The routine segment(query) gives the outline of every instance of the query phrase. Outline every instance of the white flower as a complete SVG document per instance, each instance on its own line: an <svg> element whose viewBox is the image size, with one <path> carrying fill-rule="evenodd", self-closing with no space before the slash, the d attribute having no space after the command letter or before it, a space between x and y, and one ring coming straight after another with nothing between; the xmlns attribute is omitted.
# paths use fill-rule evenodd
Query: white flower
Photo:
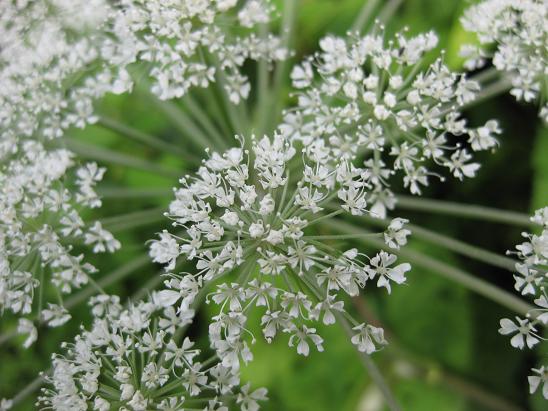
<svg viewBox="0 0 548 411"><path fill-rule="evenodd" d="M542 385L542 394L544 398L548 400L548 367L543 366L538 369L532 369L534 374L528 377L528 381L530 386L530 392L531 394L535 393L540 385Z"/></svg>
<svg viewBox="0 0 548 411"><path fill-rule="evenodd" d="M515 334L510 341L511 345L516 348L523 349L526 344L528 348L532 348L534 346L540 341L537 334L534 326L529 319L521 319L516 316L516 323L509 319L501 319L499 332L503 335Z"/></svg>
<svg viewBox="0 0 548 411"><path fill-rule="evenodd" d="M466 10L462 19L462 24L467 31L476 33L480 46L466 46L461 53L467 58L466 65L468 69L473 70L484 65L487 58L491 58L494 66L512 81L511 94L515 96L517 100L531 101L536 100L543 102L546 98L545 78L548 59L546 52L546 46L548 39L548 8L543 0L485 0L472 6ZM541 118L546 119L546 105L540 109Z"/></svg>
<svg viewBox="0 0 548 411"><path fill-rule="evenodd" d="M108 301L117 306L118 310L111 309L107 312L119 314L110 316L106 311L94 312L93 326L76 337L73 343L63 345L64 354L53 355L53 371L46 379L48 387L39 398L40 405L57 409L88 409L88 404L93 404L93 409L101 411L110 409L111 405L102 395L108 391L108 396L117 402L117 408L136 410L162 409L166 410L179 409L184 401L207 401L216 397L216 405L225 406L229 403L223 396L238 390L240 378L236 370L225 367L218 362L206 366L197 360L200 354L188 337L180 338L186 324L184 313L178 313L180 320L174 323L172 329L160 330L156 327L167 319L165 310L149 301L132 303L125 309L108 296L102 296L101 300ZM238 403L250 410L258 411L258 402L266 399L266 389L249 392L249 384L242 388ZM167 386L172 387L166 391Z"/></svg>
<svg viewBox="0 0 548 411"><path fill-rule="evenodd" d="M262 310L261 324L264 337L269 343L280 331L291 334L288 345L295 346L299 354L308 355L311 341L321 352L323 340L309 322L335 323L335 313L346 313L342 296L357 296L368 280L378 275L378 285L390 289L390 280L400 284L405 281L404 275L410 268L409 263L390 267L397 257L383 253L371 259L355 249L340 252L314 234L314 224L342 213L360 215L368 212L366 199L372 172L368 169L358 167L347 161L335 161L322 155L296 156L298 142L276 134L271 138L252 139L249 150L244 150L245 141L239 136L240 148L232 148L223 153L211 153L194 176L186 176L180 180L182 187L177 189L167 215L183 233L175 237L164 231L150 245L150 255L158 262L164 263L169 279L164 282L165 288L154 294L154 301L162 307L184 309L190 306L200 290L215 281L215 289L206 296L206 303L214 302L219 308L209 327L210 342L225 366L235 369L252 358L247 340L256 338L247 327L250 310ZM387 243L396 247L405 246L409 232L404 226L407 220L394 219L385 234ZM175 260L180 257L194 262L195 270L179 274L171 273ZM375 169L379 179L384 173Z"/></svg>
<svg viewBox="0 0 548 411"><path fill-rule="evenodd" d="M384 239L386 244L391 248L398 249L402 246L407 245L407 238L411 233L411 231L405 228L405 224L409 222L407 219L395 218L390 223L387 229L384 234Z"/></svg>
<svg viewBox="0 0 548 411"><path fill-rule="evenodd" d="M391 287L390 280L398 284L403 284L406 279L404 274L412 268L409 263L403 263L393 267L389 267L398 259L395 255L380 251L377 255L370 260L370 265L367 269L370 278L373 279L378 275L377 286L380 287L385 287L390 294L391 292Z"/></svg>
<svg viewBox="0 0 548 411"><path fill-rule="evenodd" d="M242 387L240 392L236 400L238 404L241 404L241 411L255 411L259 410L258 401L267 401L267 390L264 388L260 388L253 391L250 390L250 384L248 383Z"/></svg>
<svg viewBox="0 0 548 411"><path fill-rule="evenodd" d="M37 330L34 324L29 320L24 318L20 318L18 322L17 331L20 334L27 334L27 337L23 344L24 347L27 348L31 346L37 339L38 335Z"/></svg>
<svg viewBox="0 0 548 411"><path fill-rule="evenodd" d="M369 325L361 324L352 328L356 332L351 339L351 342L356 345L358 350L370 354L378 350L376 345L385 345L388 343L384 338L384 331L380 328Z"/></svg>
<svg viewBox="0 0 548 411"><path fill-rule="evenodd" d="M42 319L51 327L57 327L67 322L71 317L67 310L63 307L55 304L48 303L48 308L43 310L42 311Z"/></svg>
<svg viewBox="0 0 548 411"><path fill-rule="evenodd" d="M307 59L293 69L291 76L298 100L296 108L285 112L283 124L278 129L283 135L302 142L307 156L317 161L320 155L334 162L349 161L365 157L365 164L369 171L363 176L365 184L374 189L364 193L363 186L350 187L339 192L339 197L346 202L347 211L356 214L362 213L366 205L374 200L379 215L384 217L388 203L379 202L377 198L391 196L389 177L397 173L403 174L404 186L414 194L421 194L420 185L429 185L428 177L444 178L429 170L430 165L446 167L456 178L473 177L479 165L475 163L463 164L472 158L461 146L467 137L473 151L490 149L497 145L495 135L500 133L498 123L492 119L479 128L468 127L461 117L461 107L475 99L480 88L478 83L467 79L463 74L452 72L443 62L441 56L429 65L427 56L437 46L437 36L432 32L408 38L399 32L393 40L386 41L383 32L359 37L350 33L347 37L328 36L319 41L321 50L314 59ZM301 195L298 201L312 197L309 191L307 196ZM388 156L379 156L380 151L388 151ZM387 158L392 163L387 167L385 163Z"/></svg>

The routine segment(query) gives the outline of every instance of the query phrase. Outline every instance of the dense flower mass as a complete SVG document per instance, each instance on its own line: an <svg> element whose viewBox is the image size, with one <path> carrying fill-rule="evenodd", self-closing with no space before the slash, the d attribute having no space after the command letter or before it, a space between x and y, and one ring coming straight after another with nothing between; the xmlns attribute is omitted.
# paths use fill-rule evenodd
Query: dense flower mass
<svg viewBox="0 0 548 411"><path fill-rule="evenodd" d="M540 116L548 123L548 84L546 80L548 76L548 5L545 0L487 0L469 8L463 17L462 22L465 29L477 34L480 45L468 45L463 47L462 54L468 59L466 64L469 69L475 69L483 66L490 57L495 68L504 73L511 79L512 85L511 93L516 99L528 102L539 100L541 107Z"/></svg>
<svg viewBox="0 0 548 411"><path fill-rule="evenodd" d="M382 251L371 258L355 249L334 248L329 241L331 236L314 235L315 224L343 213L361 215L368 212L368 170L352 166L346 159L332 169L324 157L309 157L296 155L296 147L281 135L252 140L250 150L244 149L245 141L241 139L241 147L233 148L222 154L212 153L195 175L181 178L182 188L175 189L175 199L170 206L168 215L183 234L164 232L150 245L150 254L155 261L166 265L166 271L173 271L179 257L196 262L196 273L182 275L171 273L165 283L168 289L158 292L158 303L168 307L176 305L182 310L192 302L204 284L216 282L216 290L207 295L206 302L212 302L220 308L209 327L210 338L224 366L237 369L241 360L246 362L253 358L245 337L252 334L246 328L249 311L262 309L261 324L265 339L270 342L279 332L289 333L289 346L296 346L298 354L309 355L310 344L322 352L323 340L314 327L314 323L334 324L337 316L344 316L354 324L356 335L352 340L361 351L372 352L385 343L382 330L368 325L354 323L344 307L343 296L356 296L370 279L390 293L392 284L402 284L410 267L407 263L397 264L395 255ZM385 242L394 249L404 245L409 231L404 228L405 220L395 219L385 234Z"/></svg>
<svg viewBox="0 0 548 411"><path fill-rule="evenodd" d="M542 327L548 326L548 296L546 290L548 283L548 207L536 211L530 221L543 227L540 234L522 233L526 241L515 247L517 251L511 253L519 256L520 262L515 265L516 272L514 276L515 282L515 289L525 296L529 296L534 299L535 308L528 312L525 318L516 317L515 321L505 318L500 321L500 334L512 336L510 342L513 347L520 349L531 348L543 341L542 334ZM537 369L533 368L529 379L530 390L533 394L541 385L544 398L548 400L548 362Z"/></svg>
<svg viewBox="0 0 548 411"><path fill-rule="evenodd" d="M493 119L480 128L469 128L461 117L460 108L473 100L480 88L479 84L449 70L440 58L428 65L425 61L428 53L437 46L437 36L433 32L409 38L401 34L396 35L395 40L385 41L383 34L371 34L361 37L351 34L344 38L328 36L320 40L321 51L293 69L291 76L298 100L297 108L286 111L281 132L293 139L302 141L306 147L306 152L330 157L352 159L365 156L365 166L369 175L367 181L374 189L369 191L367 199L376 205L374 211L383 216L396 202L390 190L389 177L397 172L403 172L403 184L414 194L421 194L421 186L428 185L429 176L439 176L428 169L429 162L448 169L456 178L473 177L480 165L473 162L470 152L489 149L498 145L495 136L501 131Z"/></svg>
<svg viewBox="0 0 548 411"><path fill-rule="evenodd" d="M62 137L70 127L82 128L99 120L93 108L94 101L108 93L118 94L131 90L133 82L130 72L146 70L153 79L152 91L163 99L181 97L192 86L205 87L218 76L230 99L235 103L248 96L250 85L239 69L247 58L271 61L285 58L287 52L273 35L260 36L254 33L255 26L267 23L273 10L266 0L189 1L185 0L157 1L125 0L113 3L105 0L80 1L68 0L20 1L0 0L0 142L1 238L0 307L25 316L34 312L51 325L61 325L70 317L60 302L32 308L34 289L49 278L38 273L46 269L60 293L66 293L88 282L88 276L96 269L83 260L83 255L71 253L74 244L83 243L92 247L94 252L114 251L121 245L97 222L86 225L78 213L78 207L98 207L101 203L92 187L103 177L105 169L89 164L77 170L74 176L64 176L74 165L73 154L64 149L50 148L49 140ZM30 333L29 345L37 334L28 321L19 323L19 331Z"/></svg>
<svg viewBox="0 0 548 411"><path fill-rule="evenodd" d="M107 93L119 94L131 90L133 83L131 72L136 71L139 77L144 70L153 80L152 91L162 99L181 97L193 86L205 87L218 76L232 101L237 103L249 95L250 83L240 70L246 59L278 60L287 57L287 50L281 46L278 38L271 35L260 36L253 31L256 26L268 23L273 10L268 0L124 0L112 3L105 0L59 0L23 1L1 0L0 5L0 85L0 136L29 136L38 131L40 138L60 137L70 126L83 127L98 120L93 110L93 102Z"/></svg>
<svg viewBox="0 0 548 411"><path fill-rule="evenodd" d="M52 409L62 411L91 409L100 411L117 410L137 411L154 410L178 410L228 411L229 404L238 404L241 411L258 411L258 401L266 400L266 390L262 388L251 392L249 384L239 387L239 374L224 367L212 358L203 362L199 362L200 351L189 338L184 336L184 327L192 322L193 311L188 309L177 312L172 308L163 309L152 302L146 301L130 304L126 309L121 306L117 297L99 295L91 300L94 323L90 331L83 331L73 343L64 345L65 355L53 355L53 372L47 377L48 385L40 399L43 409Z"/></svg>
<svg viewBox="0 0 548 411"><path fill-rule="evenodd" d="M84 254L74 251L74 244L88 245L95 252L114 252L121 244L98 222L85 224L78 211L84 208L100 207L101 202L94 189L95 184L102 179L105 170L93 162L75 169L73 155L64 149L47 149L40 143L30 140L23 140L21 144L11 141L2 146L0 169L0 311L9 310L21 317L31 317L45 321L49 326L60 326L71 317L62 305L62 296L89 282L89 276L97 270L84 259ZM50 283L54 285L58 297L55 304L50 303L45 307L46 300L42 296L39 300L34 298L35 290L45 286ZM19 332L30 335L24 345L29 346L36 338L36 331L30 320L20 318Z"/></svg>

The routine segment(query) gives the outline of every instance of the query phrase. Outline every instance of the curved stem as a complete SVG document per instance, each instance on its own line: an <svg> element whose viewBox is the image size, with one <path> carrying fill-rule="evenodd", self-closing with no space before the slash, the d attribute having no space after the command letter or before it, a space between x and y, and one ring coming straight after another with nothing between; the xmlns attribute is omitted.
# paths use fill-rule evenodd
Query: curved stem
<svg viewBox="0 0 548 411"><path fill-rule="evenodd" d="M511 271L515 270L516 261L512 259L466 243L416 225L410 224L405 225L411 232L413 237L421 239L433 244L444 247L452 251L479 261ZM382 219L378 219L366 216L362 216L361 218L374 225L386 228L390 221Z"/></svg>
<svg viewBox="0 0 548 411"><path fill-rule="evenodd" d="M179 146L165 141L155 136L147 134L140 130L131 127L116 120L103 116L101 116L97 124L120 135L121 135L148 146L168 153L182 156L185 160L191 164L196 165L200 163L200 161L188 155L188 151Z"/></svg>
<svg viewBox="0 0 548 411"><path fill-rule="evenodd" d="M442 214L451 215L467 218L504 223L521 226L528 226L535 225L530 220L528 215L516 212L503 210L477 205L464 204L460 203L420 198L416 198L411 196L397 195L397 207L410 210L419 211L425 211Z"/></svg>
<svg viewBox="0 0 548 411"><path fill-rule="evenodd" d="M61 138L61 141L66 144L66 146L81 157L129 167L146 171L159 175L167 177L176 178L180 176L180 172L175 169L168 168L146 160L140 159L124 154L77 140L69 137Z"/></svg>
<svg viewBox="0 0 548 411"><path fill-rule="evenodd" d="M356 350L358 353L361 361L368 372L368 374L382 393L388 407L392 411L401 411L402 409L398 403L394 395L374 362L368 354ZM337 320L340 324L350 339L353 335L351 327L347 320L340 314L336 314Z"/></svg>
<svg viewBox="0 0 548 411"><path fill-rule="evenodd" d="M403 1L404 0L388 0L380 11L378 19L381 23L385 23L391 18Z"/></svg>
<svg viewBox="0 0 548 411"><path fill-rule="evenodd" d="M472 274L423 254L409 249L403 248L399 250L395 250L388 247L384 242L373 237L362 237L355 240L381 249L385 249L391 253L402 257L417 267L432 271L442 276L452 280L475 292L516 312L523 315L527 314L533 307L529 304L511 293L505 291L493 285L486 281L476 277ZM327 221L324 224L338 231L343 231L347 233L360 233L365 230L358 228L353 225L343 221Z"/></svg>
<svg viewBox="0 0 548 411"><path fill-rule="evenodd" d="M118 199L141 198L160 198L169 197L173 196L173 192L168 188L136 188L114 187L101 187L103 186L97 188L97 192L99 196L105 199Z"/></svg>
<svg viewBox="0 0 548 411"><path fill-rule="evenodd" d="M380 0L366 0L360 11L351 28L350 31L360 33L369 25L371 16L374 10L378 4Z"/></svg>

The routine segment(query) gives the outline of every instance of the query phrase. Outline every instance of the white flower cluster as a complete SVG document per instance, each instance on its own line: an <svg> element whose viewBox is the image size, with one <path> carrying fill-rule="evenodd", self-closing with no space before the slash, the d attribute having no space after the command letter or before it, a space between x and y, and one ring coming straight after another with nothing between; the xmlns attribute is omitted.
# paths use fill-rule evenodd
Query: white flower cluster
<svg viewBox="0 0 548 411"><path fill-rule="evenodd" d="M512 335L510 342L512 346L519 349L532 348L540 342L545 340L541 337L542 331L538 328L548 326L548 296L546 290L548 283L548 207L537 210L531 221L542 226L542 231L540 235L522 233L527 240L516 247L517 251L512 253L517 255L521 261L515 267L517 272L514 276L516 290L525 296L533 296L535 308L528 312L525 318L516 317L515 321L505 318L501 320L499 332L504 335ZM530 392L534 393L542 384L542 393L545 399L548 399L548 363L537 369L532 369L533 375L529 376Z"/></svg>
<svg viewBox="0 0 548 411"><path fill-rule="evenodd" d="M285 58L287 52L274 36L260 37L253 33L255 25L268 23L272 9L267 0L206 0L202 1L188 0L155 1L126 0L113 4L105 0L62 0L22 1L2 0L0 19L0 174L2 234L1 238L0 307L24 315L31 313L34 289L39 286L38 273L45 267L52 271L53 282L63 294L86 283L95 268L83 260L83 255L71 255L71 243L76 240L92 246L94 252L114 251L121 246L116 239L97 222L87 228L75 206L98 207L101 203L92 187L102 178L105 170L92 163L77 171L75 184L66 186L64 175L73 164L73 155L66 150L51 149L48 140L60 137L71 127L82 128L97 121L93 106L94 101L109 92L119 94L132 89L130 65L140 62L156 81L152 88L161 98L181 97L191 86L207 86L217 71L222 72L223 82L232 101L236 103L249 94L249 82L240 73L239 68L247 58L274 60ZM70 317L61 305L55 304L42 312L49 325L61 324ZM26 319L18 326L21 331L27 330L32 337L36 334ZM240 26L239 35L231 34L230 26Z"/></svg>
<svg viewBox="0 0 548 411"><path fill-rule="evenodd" d="M286 111L280 131L292 139L302 140L309 152L339 159L352 159L365 157L365 167L370 171L368 182L375 188L370 191L368 200L376 204L374 211L382 216L393 207L395 201L389 189L389 177L399 171L403 173L403 184L414 194L421 194L421 186L428 185L428 176L438 176L427 168L429 161L448 169L456 178L473 177L480 165L469 161L472 157L464 142L474 151L490 149L498 145L495 137L500 131L496 122L492 120L478 128L469 128L461 117L460 108L474 99L480 87L478 83L448 69L440 57L432 64L426 64L426 54L437 46L437 36L431 32L409 38L397 33L395 40L385 41L383 34L371 34L361 37L351 34L344 38L328 36L320 41L320 52L294 68L291 75L298 99L297 107Z"/></svg>
<svg viewBox="0 0 548 411"><path fill-rule="evenodd" d="M462 23L465 29L477 34L480 45L467 45L463 47L462 54L468 59L466 63L468 69L472 70L484 66L489 57L496 69L508 75L512 82L511 94L518 100L529 102L539 100L542 105L540 115L548 123L548 84L546 80L548 76L548 4L546 0L487 0L469 8L465 13L462 19Z"/></svg>
<svg viewBox="0 0 548 411"><path fill-rule="evenodd" d="M224 86L232 102L236 104L248 97L250 90L248 78L239 71L246 59L264 59L269 62L285 59L288 54L287 49L281 46L280 38L271 35L259 36L252 31L254 27L268 23L273 9L269 0L132 0L123 0L119 10L113 19L113 31L117 38L123 41L115 47L120 48L114 55L121 55L128 50L133 54L132 58L147 62L150 75L156 80L151 90L164 100L184 95L191 86L207 87L210 82L214 81L216 72L220 72ZM241 35L234 35L223 27L238 26Z"/></svg>
<svg viewBox="0 0 548 411"><path fill-rule="evenodd" d="M239 389L240 375L215 361L214 357L201 363L198 359L200 352L189 338L184 336L184 327L191 323L194 313L190 308L176 313L173 308L163 309L149 301L130 304L126 309L121 306L117 297L100 295L90 300L94 321L91 331L84 331L70 344L64 344L66 355L53 355L53 372L47 379L49 387L44 389L39 401L44 408L62 411L91 409L99 411L118 410L134 411L165 410L178 410L228 411L229 404L238 404L241 411L258 411L258 401L266 400L266 389L250 390L249 383Z"/></svg>
<svg viewBox="0 0 548 411"><path fill-rule="evenodd" d="M0 163L0 311L9 310L21 317L30 315L39 316L51 326L59 326L71 318L60 304L51 304L46 308L33 298L35 288L53 284L61 302L61 294L66 294L88 282L89 278L96 270L92 265L84 261L84 255L73 251L73 246L78 243L92 247L94 252L114 252L121 244L97 222L86 225L79 213L79 209L97 207L102 204L94 189L95 184L100 181L105 170L92 162L74 170L73 154L63 149L47 149L41 144L31 139L20 142L4 141L1 147ZM36 332L30 320L20 318L19 331L30 335L25 344L30 345L36 337Z"/></svg>
<svg viewBox="0 0 548 411"><path fill-rule="evenodd" d="M239 70L247 58L271 61L285 59L288 53L276 36L268 35L263 38L253 32L255 26L268 23L272 8L267 0L124 0L113 3L105 0L59 0L23 1L1 0L0 5L0 85L0 138L29 136L36 132L47 138L60 137L71 125L82 128L87 124L97 122L97 117L93 111L93 102L107 93L119 94L131 90L133 84L130 69L144 70L155 80L151 90L163 99L181 97L193 86L205 87L214 80L217 73L223 77L223 84L233 102L237 103L248 96L250 89L249 81ZM143 63L135 67L133 63Z"/></svg>
<svg viewBox="0 0 548 411"><path fill-rule="evenodd" d="M223 154L213 153L196 174L180 179L183 187L175 190L175 200L171 203L168 215L184 234L172 234L165 231L150 245L150 254L154 261L166 265L169 279L165 281L166 289L157 294L158 303L167 307L177 306L181 311L194 301L201 288L215 281L217 289L208 295L205 302L214 302L219 308L209 328L211 342L224 366L237 370L242 359L245 363L253 358L246 338L256 339L246 327L249 312L260 308L263 313L261 323L264 338L269 342L280 332L289 334L289 346L296 346L298 354L309 355L310 343L321 352L323 340L314 327L314 323L334 324L337 316L343 316L354 325L356 334L352 340L361 351L372 352L385 343L382 330L369 325L355 323L344 307L343 296L356 296L369 280L374 281L390 293L392 283L403 284L410 264L396 264L396 256L382 251L371 258L355 249L339 250L328 242L330 236L314 235L313 225L342 213L361 215L367 212L368 171L342 160L334 169L321 157L296 156L294 144L280 134L270 138L252 139L251 150L244 149L245 141L241 140L241 148L232 148ZM386 245L396 248L405 245L409 231L404 227L405 220L395 219L384 235ZM172 273L180 256L187 260L196 261L196 273L182 275Z"/></svg>

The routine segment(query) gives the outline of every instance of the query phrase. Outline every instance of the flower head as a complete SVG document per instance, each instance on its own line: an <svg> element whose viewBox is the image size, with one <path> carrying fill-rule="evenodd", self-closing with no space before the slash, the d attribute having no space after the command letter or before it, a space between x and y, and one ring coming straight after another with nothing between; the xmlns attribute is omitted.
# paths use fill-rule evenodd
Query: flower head
<svg viewBox="0 0 548 411"><path fill-rule="evenodd" d="M538 344L545 346L546 342L538 328L548 324L548 295L546 291L548 284L548 273L546 269L548 264L548 206L536 211L531 218L531 223L541 225L541 230L539 234L526 233L522 234L526 241L518 245L515 252L508 252L508 254L515 254L520 260L515 266L517 274L514 275L515 283L515 289L525 296L532 296L534 308L530 309L525 318L516 317L516 322L506 318L501 319L499 333L512 336L510 342L512 346L519 349L532 348ZM546 380L546 366L542 366L538 369L532 369L533 375L529 377L530 390L533 394L542 383L543 387L542 391L544 398L548 399L548 390Z"/></svg>
<svg viewBox="0 0 548 411"><path fill-rule="evenodd" d="M87 410L90 403L96 410L178 410L186 408L188 403L208 411L228 409L231 397L235 397L242 410L259 410L258 402L266 399L266 389L251 391L248 384L239 389L239 375L221 364L209 361L199 362L200 351L189 338L182 335L183 328L192 321L193 312L189 309L176 313L173 308L162 308L149 301L134 302L125 309L120 305L117 298L101 295L92 300L94 320L91 330L82 332L72 344L64 344L64 354L53 355L53 372L46 378L48 385L39 399L42 405L58 410Z"/></svg>
<svg viewBox="0 0 548 411"><path fill-rule="evenodd" d="M471 6L465 13L462 19L464 29L476 33L480 46L468 45L462 49L462 53L467 59L466 64L468 69L475 69L484 65L489 57L495 68L508 76L512 83L511 93L518 100L529 102L539 100L544 103L540 113L542 118L548 122L548 106L546 102L547 88L545 79L547 75L548 57L547 47L548 43L548 9L544 0L485 0L478 4Z"/></svg>
<svg viewBox="0 0 548 411"><path fill-rule="evenodd" d="M11 152L2 154L0 166L0 210L0 224L2 228L0 235L0 311L10 310L19 316L33 316L33 320L40 318L51 326L60 326L71 317L63 307L57 304L40 305L34 298L35 289L53 284L59 295L68 294L88 283L90 275L96 273L96 268L85 260L83 254L74 252L73 245L78 242L89 245L95 253L112 252L120 248L120 243L98 222L86 224L78 212L83 208L93 208L101 205L101 201L94 189L95 184L100 181L105 170L92 162L76 169L72 153L63 149L53 149L32 140L24 140L14 145ZM36 337L34 330L25 344L30 344ZM28 323L19 329L29 331Z"/></svg>
<svg viewBox="0 0 548 411"><path fill-rule="evenodd" d="M378 215L385 216L387 208L392 208L394 203L389 180L394 173L402 173L404 185L414 194L421 194L421 186L428 185L429 177L438 176L429 170L430 164L445 167L457 178L473 177L480 165L471 162L469 151L463 144L468 143L473 151L489 149L497 145L495 135L500 132L494 120L479 128L469 128L461 117L460 108L474 99L479 89L479 84L451 71L439 57L433 64L426 64L426 57L437 45L437 36L430 32L413 37L397 34L395 39L386 41L383 34L374 33L361 37L351 34L346 37L327 36L320 41L320 52L294 68L291 75L298 100L297 107L286 111L280 131L289 138L302 141L306 148L306 154L311 157L324 156L335 160L365 158L364 166L367 170L367 182L371 187L367 199L375 204Z"/></svg>
<svg viewBox="0 0 548 411"><path fill-rule="evenodd" d="M166 264L167 272L172 270L178 256L195 264L195 272L182 275L170 272L165 283L166 289L157 293L162 305L183 308L190 305L202 287L215 281L216 289L208 295L206 301L215 304L219 310L209 328L212 344L225 366L237 369L241 361L248 362L252 357L247 336L256 339L246 327L249 310L262 310L261 326L265 339L270 342L280 332L289 334L289 346L295 346L299 354L308 355L311 347L323 351L323 340L313 325L318 322L333 324L336 316L346 314L343 296L357 296L369 279L379 278L378 285L390 291L390 281L401 285L410 266L404 263L390 268L397 257L383 251L371 258L355 249L340 250L332 247L323 235L314 235L315 224L340 214L359 215L369 212L366 197L368 193L367 171L344 161L335 166L327 159L296 155L296 143L276 133L273 138L252 139L249 150L242 138L240 147L230 149L222 154L212 153L195 175L184 176L167 213L175 227L183 230L183 234L177 235L164 232L150 245L150 254L155 261ZM405 219L393 221L386 235L386 243L395 247L404 246L408 232L404 227Z"/></svg>

